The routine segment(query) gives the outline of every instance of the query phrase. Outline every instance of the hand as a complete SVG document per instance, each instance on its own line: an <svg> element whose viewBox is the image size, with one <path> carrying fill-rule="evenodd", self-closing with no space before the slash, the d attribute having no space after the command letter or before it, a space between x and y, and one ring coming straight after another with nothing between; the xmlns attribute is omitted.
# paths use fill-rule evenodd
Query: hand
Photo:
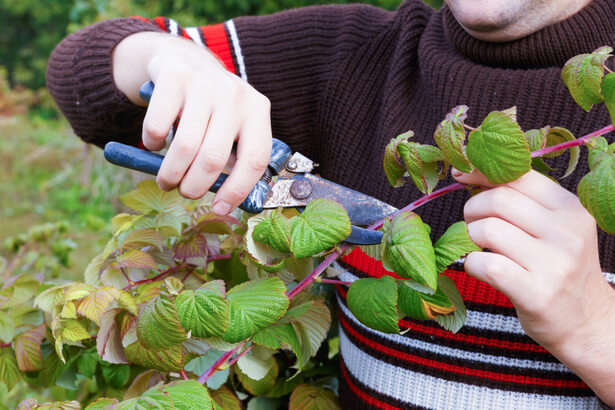
<svg viewBox="0 0 615 410"><path fill-rule="evenodd" d="M596 224L594 219L584 208L576 196L541 174L531 171L516 181L494 187L481 173L463 174L454 169L453 175L459 182L488 188L471 198L465 205L464 214L470 236L475 243L492 252L473 252L466 258L465 269L467 273L491 285L509 297L516 309L520 321L527 334L546 348L580 376L599 394L603 393L603 400L614 400L615 338L615 292L603 278L599 260Z"/></svg>
<svg viewBox="0 0 615 410"><path fill-rule="evenodd" d="M213 201L213 211L219 214L226 214L241 203L263 174L268 164L271 148L270 102L248 84L225 69L215 56L205 49L187 40L161 33L138 33L130 36L120 42L114 52L114 78L117 85L133 102L144 105L138 96L139 86L149 79L155 83L155 88L144 119L142 141L149 150L161 150L165 145L165 140L176 118L180 117L178 128L157 176L157 181L161 189L168 191L178 186L181 196L194 199L202 197L208 190L223 170L229 160L235 162L229 177L219 190ZM236 162L230 151L237 140Z"/></svg>

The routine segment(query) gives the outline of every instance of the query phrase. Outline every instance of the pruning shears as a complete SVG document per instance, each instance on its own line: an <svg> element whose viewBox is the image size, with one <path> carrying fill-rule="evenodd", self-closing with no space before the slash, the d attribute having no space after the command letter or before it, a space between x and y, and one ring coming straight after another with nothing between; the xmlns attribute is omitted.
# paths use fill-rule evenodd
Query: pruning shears
<svg viewBox="0 0 615 410"><path fill-rule="evenodd" d="M351 234L346 238L345 242L364 245L380 243L382 239L382 232L369 230L356 226L372 224L396 212L397 208L375 198L327 180L311 173L317 164L299 152L293 152L287 144L274 138L268 169L239 207L248 213L259 213L264 210L291 207L297 208L301 211L311 201L322 198L333 200L341 204L346 210L353 226ZM117 142L110 142L105 145L104 156L109 162L124 167L144 172L156 176L165 156ZM154 86L152 82L147 82L140 88L140 96L147 102L151 97ZM209 190L216 193L229 175L222 173Z"/></svg>

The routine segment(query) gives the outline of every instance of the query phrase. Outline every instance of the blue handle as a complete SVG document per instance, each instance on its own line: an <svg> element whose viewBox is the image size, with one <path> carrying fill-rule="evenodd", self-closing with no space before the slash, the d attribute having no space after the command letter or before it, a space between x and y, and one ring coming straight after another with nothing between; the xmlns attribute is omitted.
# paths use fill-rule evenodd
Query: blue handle
<svg viewBox="0 0 615 410"><path fill-rule="evenodd" d="M110 142L105 145L104 154L106 160L116 165L147 173L153 175L157 175L164 157L161 155L116 142ZM246 199L240 204L239 208L250 213L258 213L262 212L265 200L270 187L265 181L260 180L250 193ZM228 176L227 174L221 174L209 190L216 193Z"/></svg>

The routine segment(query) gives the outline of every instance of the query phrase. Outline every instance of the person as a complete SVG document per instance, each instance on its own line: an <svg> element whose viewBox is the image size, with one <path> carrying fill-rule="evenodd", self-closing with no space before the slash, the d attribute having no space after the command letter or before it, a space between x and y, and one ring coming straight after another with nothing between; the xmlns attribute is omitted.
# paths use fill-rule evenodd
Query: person
<svg viewBox="0 0 615 410"><path fill-rule="evenodd" d="M311 6L262 17L240 17L215 26L184 28L168 18L121 18L95 24L70 35L57 46L49 61L47 80L51 93L77 133L83 140L101 146L113 139L159 151L177 117L181 118L157 179L162 190L177 188L184 197L197 198L204 194L230 158L235 163L229 178L213 199L213 211L225 215L238 205L266 169L273 134L318 163L322 176L400 207L422 195L410 185L394 190L387 182L381 165L384 149L390 139L411 128L418 142L431 144L434 128L452 108L463 103L471 108L466 123L477 127L490 111L517 106L520 126L525 130L549 125L566 127L578 136L610 123L606 108L599 106L586 113L574 103L560 77L561 68L570 57L615 43L615 3L608 0L448 0L438 13L419 0L406 0L395 13L364 5ZM472 240L492 252L473 252L461 263L444 272L454 279L468 307L468 323L455 335L430 322L400 320L403 335L385 335L362 326L345 306L345 288L339 290L341 366L340 402L347 408L533 408L576 409L615 405L615 293L609 283L615 283L615 238L602 232L572 192L587 168L587 157L583 154L576 174L557 183L533 171L514 182L494 188L478 173L452 175L459 181L491 188L469 199L468 192L456 192L417 210L436 238L451 224L465 218ZM346 280L385 274L379 262L356 250L341 262ZM148 108L138 95L139 85L150 80L157 84ZM565 156L552 162L553 167L565 168ZM236 156L230 153L236 140Z"/></svg>

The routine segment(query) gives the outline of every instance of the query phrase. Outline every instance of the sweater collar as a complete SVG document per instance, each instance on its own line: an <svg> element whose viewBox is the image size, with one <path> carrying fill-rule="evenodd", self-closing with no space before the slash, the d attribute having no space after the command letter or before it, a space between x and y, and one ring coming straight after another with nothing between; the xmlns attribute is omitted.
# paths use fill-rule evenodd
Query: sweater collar
<svg viewBox="0 0 615 410"><path fill-rule="evenodd" d="M594 0L578 13L563 21L545 28L524 38L506 43L491 43L478 40L467 33L457 21L450 10L445 6L442 11L444 27L449 40L458 53L480 64L498 67L516 68L520 67L527 68L562 67L568 59L576 55L590 52L603 45L609 45L615 48L615 2L611 0Z"/></svg>

